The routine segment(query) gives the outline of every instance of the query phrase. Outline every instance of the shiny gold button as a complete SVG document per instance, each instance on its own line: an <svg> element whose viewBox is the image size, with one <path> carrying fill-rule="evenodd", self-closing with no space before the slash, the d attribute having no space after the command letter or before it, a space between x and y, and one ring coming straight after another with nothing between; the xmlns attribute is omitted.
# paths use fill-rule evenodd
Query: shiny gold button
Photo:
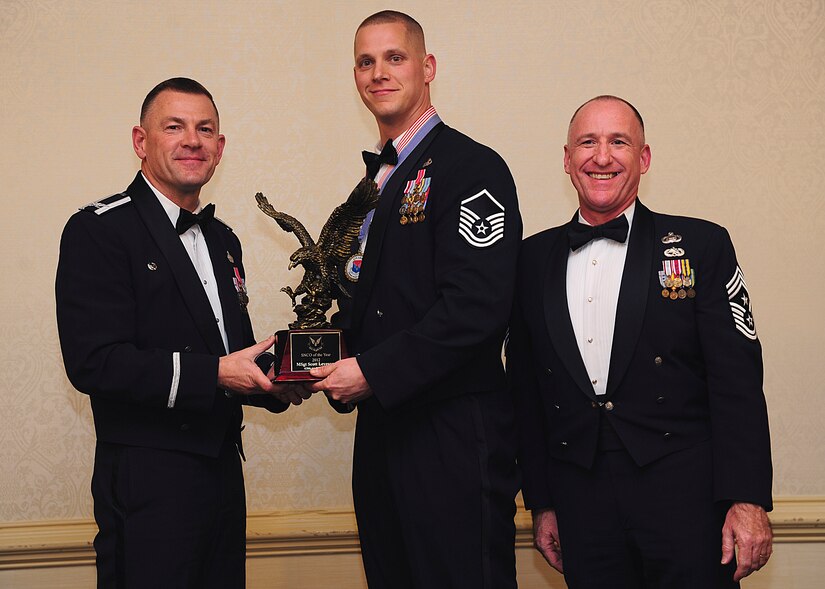
<svg viewBox="0 0 825 589"><path fill-rule="evenodd" d="M612 402L611 401L607 401L604 405L604 408L608 411L612 411L614 408L614 406Z"/></svg>

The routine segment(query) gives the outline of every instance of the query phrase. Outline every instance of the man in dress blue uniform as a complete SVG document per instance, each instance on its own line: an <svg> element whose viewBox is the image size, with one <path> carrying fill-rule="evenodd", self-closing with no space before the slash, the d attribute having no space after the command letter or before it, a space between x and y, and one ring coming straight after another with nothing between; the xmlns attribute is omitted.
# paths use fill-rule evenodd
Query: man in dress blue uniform
<svg viewBox="0 0 825 589"><path fill-rule="evenodd" d="M521 224L514 182L504 161L495 152L443 124L431 104L429 86L436 74L436 59L426 52L423 31L414 18L388 10L367 18L356 31L354 77L360 96L377 121L382 154L366 153L368 175L381 186L380 203L363 227L359 246L342 273L352 286L352 301L342 300L334 324L347 328L347 344L352 357L312 371L320 380L312 389L325 392L336 403L358 408L353 467L353 493L366 575L370 588L515 588L514 529L515 496L518 487L512 405L508 397L500 354L511 302Z"/></svg>
<svg viewBox="0 0 825 589"><path fill-rule="evenodd" d="M94 543L97 555L98 587L240 588L245 585L245 497L241 462L241 404L259 405L277 413L300 400L291 389L276 388L254 362L273 343L273 337L255 344L249 316L240 242L230 228L213 216L214 204L201 208L200 189L211 177L222 156L225 141L211 94L195 80L175 77L156 86L143 102L139 126L132 128L133 145L142 168L126 191L90 204L71 217L62 235L56 283L57 320L65 367L73 386L91 397L97 440L92 488L98 533Z"/></svg>
<svg viewBox="0 0 825 589"><path fill-rule="evenodd" d="M771 509L771 462L767 412L762 387L762 360L748 295L729 235L722 227L703 220L652 213L636 199L640 178L648 169L651 155L640 114L628 102L612 96L600 96L587 102L572 116L563 165L578 193L580 210L568 224L531 236L522 246L507 356L508 374L518 409L525 504L532 511L536 546L553 567L564 573L569 588L640 588L684 589L737 587L740 579L763 566L770 556L772 535L766 512Z"/></svg>

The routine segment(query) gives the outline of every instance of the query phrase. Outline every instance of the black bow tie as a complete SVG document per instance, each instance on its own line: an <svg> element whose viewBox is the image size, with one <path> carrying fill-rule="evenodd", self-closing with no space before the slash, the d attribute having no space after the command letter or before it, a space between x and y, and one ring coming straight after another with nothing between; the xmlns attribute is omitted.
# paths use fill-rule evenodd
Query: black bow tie
<svg viewBox="0 0 825 589"><path fill-rule="evenodd" d="M197 224L204 228L214 219L215 204L211 203L203 208L200 213L194 214L187 210L183 209L180 210L178 219L176 223L176 230L179 235L185 232L194 225Z"/></svg>
<svg viewBox="0 0 825 589"><path fill-rule="evenodd" d="M383 148L380 154L367 151L362 151L362 157L367 169L367 177L371 179L375 178L382 164L396 165L398 161L398 155L394 146L392 143L392 139L388 139Z"/></svg>
<svg viewBox="0 0 825 589"><path fill-rule="evenodd" d="M585 245L590 241L597 238L607 238L622 243L626 241L629 227L626 215L622 215L604 224L596 226L591 226L577 222L570 225L568 229L568 236L570 248L574 251Z"/></svg>

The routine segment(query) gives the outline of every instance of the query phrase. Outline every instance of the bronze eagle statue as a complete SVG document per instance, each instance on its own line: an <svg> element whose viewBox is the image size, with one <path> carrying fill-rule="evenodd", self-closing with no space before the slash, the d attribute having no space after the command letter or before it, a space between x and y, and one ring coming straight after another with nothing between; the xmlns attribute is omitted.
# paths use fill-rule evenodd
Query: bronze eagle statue
<svg viewBox="0 0 825 589"><path fill-rule="evenodd" d="M280 289L291 298L298 320L289 324L290 329L325 328L330 326L325 316L334 299L350 296L339 277L338 268L351 256L364 220L369 211L375 208L379 199L378 187L372 179L364 178L355 188L344 203L336 207L324 225L316 243L312 238L302 223L290 215L276 210L260 192L255 195L258 206L263 212L275 220L284 231L294 233L302 246L290 256L289 270L300 265L305 271L303 278L295 291L289 285ZM304 294L299 304L295 299Z"/></svg>

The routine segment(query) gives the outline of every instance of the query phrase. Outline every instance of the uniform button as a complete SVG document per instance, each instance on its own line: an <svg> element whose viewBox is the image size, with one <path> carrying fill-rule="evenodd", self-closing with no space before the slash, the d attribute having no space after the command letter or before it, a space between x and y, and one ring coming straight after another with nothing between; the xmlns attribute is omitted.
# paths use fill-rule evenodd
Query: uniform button
<svg viewBox="0 0 825 589"><path fill-rule="evenodd" d="M612 411L614 407L613 403L611 401L607 401L604 405L605 409L608 411Z"/></svg>
<svg viewBox="0 0 825 589"><path fill-rule="evenodd" d="M599 406L595 401L591 401L591 405L593 408L597 408Z"/></svg>
<svg viewBox="0 0 825 589"><path fill-rule="evenodd" d="M190 346L185 346L184 351L185 352L190 352L192 351L192 347Z"/></svg>
<svg viewBox="0 0 825 589"><path fill-rule="evenodd" d="M663 362L663 359L659 356L657 356L654 358L654 362L656 366L661 366Z"/></svg>
<svg viewBox="0 0 825 589"><path fill-rule="evenodd" d="M595 266L598 263L597 260L593 259L591 263Z"/></svg>
<svg viewBox="0 0 825 589"><path fill-rule="evenodd" d="M592 343L593 342L593 338L588 338L587 341L588 343Z"/></svg>
<svg viewBox="0 0 825 589"><path fill-rule="evenodd" d="M591 383L594 385L596 385L598 381L597 379L593 379L592 381L591 379Z"/></svg>
<svg viewBox="0 0 825 589"><path fill-rule="evenodd" d="M379 308L376 312L377 316L380 318L382 318L383 317L383 313Z"/></svg>
<svg viewBox="0 0 825 589"><path fill-rule="evenodd" d="M666 440L670 438L671 437L671 433L669 432L665 432L663 435L663 436Z"/></svg>
<svg viewBox="0 0 825 589"><path fill-rule="evenodd" d="M663 396L659 396L656 400L657 403L660 404L664 403L665 399Z"/></svg>
<svg viewBox="0 0 825 589"><path fill-rule="evenodd" d="M203 280L203 284L206 285L207 285L207 280Z"/></svg>
<svg viewBox="0 0 825 589"><path fill-rule="evenodd" d="M566 441L561 441L560 444L563 448L566 448L568 446L568 442Z"/></svg>
<svg viewBox="0 0 825 589"><path fill-rule="evenodd" d="M546 371L548 374L552 374L552 370L551 368L547 368Z"/></svg>
<svg viewBox="0 0 825 589"><path fill-rule="evenodd" d="M228 390L224 390L225 397L230 398L234 397L233 396L232 392Z"/></svg>
<svg viewBox="0 0 825 589"><path fill-rule="evenodd" d="M593 297L588 297L587 300L587 302L591 302L593 301Z"/></svg>
<svg viewBox="0 0 825 589"><path fill-rule="evenodd" d="M188 431L190 428L189 424L185 423L183 424L181 424L180 429L182 431Z"/></svg>
<svg viewBox="0 0 825 589"><path fill-rule="evenodd" d="M218 317L216 317L216 323L219 323L220 321Z"/></svg>
<svg viewBox="0 0 825 589"><path fill-rule="evenodd" d="M556 404L554 404L554 407L556 411L560 410L560 406Z"/></svg>

